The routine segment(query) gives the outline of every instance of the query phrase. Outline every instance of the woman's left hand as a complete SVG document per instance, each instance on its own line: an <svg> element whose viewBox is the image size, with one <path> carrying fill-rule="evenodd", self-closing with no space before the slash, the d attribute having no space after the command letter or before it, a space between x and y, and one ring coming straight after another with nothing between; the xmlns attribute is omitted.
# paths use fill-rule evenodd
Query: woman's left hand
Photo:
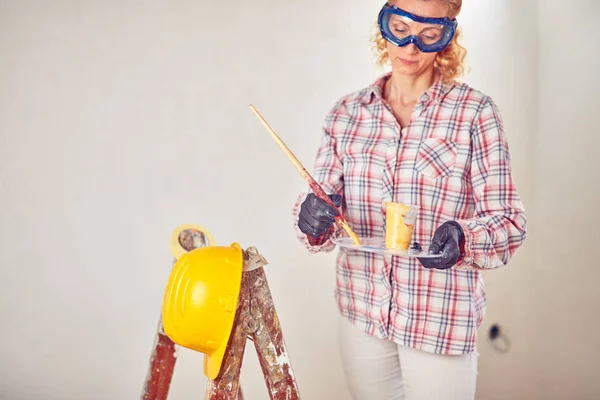
<svg viewBox="0 0 600 400"><path fill-rule="evenodd" d="M429 250L429 254L441 254L441 257L435 258L419 258L419 260L425 268L446 269L450 268L457 263L461 252L461 246L464 236L462 229L458 223L454 222L446 222L438 227L435 232Z"/></svg>

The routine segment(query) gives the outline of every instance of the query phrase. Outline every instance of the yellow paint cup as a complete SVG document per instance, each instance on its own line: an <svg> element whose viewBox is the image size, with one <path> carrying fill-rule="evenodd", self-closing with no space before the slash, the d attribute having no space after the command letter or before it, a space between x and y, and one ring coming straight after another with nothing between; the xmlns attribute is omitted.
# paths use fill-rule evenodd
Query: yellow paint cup
<svg viewBox="0 0 600 400"><path fill-rule="evenodd" d="M386 248L391 249L396 249L407 250L410 246L417 214L419 210L417 206L391 202L386 202Z"/></svg>

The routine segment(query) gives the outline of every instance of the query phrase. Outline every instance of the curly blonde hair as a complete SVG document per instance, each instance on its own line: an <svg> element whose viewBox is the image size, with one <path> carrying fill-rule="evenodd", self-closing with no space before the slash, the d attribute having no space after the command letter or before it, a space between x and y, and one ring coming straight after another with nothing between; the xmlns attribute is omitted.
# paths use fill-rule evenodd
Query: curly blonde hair
<svg viewBox="0 0 600 400"><path fill-rule="evenodd" d="M465 59L467 51L459 42L462 32L459 26L450 44L442 51L437 54L434 63L434 67L438 72L444 82L449 82L457 80L465 73ZM381 67L389 63L390 61L386 46L387 42L382 36L378 26L376 23L375 32L372 38L373 48L376 58L376 64ZM462 0L436 0L445 3L448 7L448 17L451 19L455 18L460 12L462 7ZM388 0L387 5L394 5L394 0ZM421 0L425 2L430 0Z"/></svg>

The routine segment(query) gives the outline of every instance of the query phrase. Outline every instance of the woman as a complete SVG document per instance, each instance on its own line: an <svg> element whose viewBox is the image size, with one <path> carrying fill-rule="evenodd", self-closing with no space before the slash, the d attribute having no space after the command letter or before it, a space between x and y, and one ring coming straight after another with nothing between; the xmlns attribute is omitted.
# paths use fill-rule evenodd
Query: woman
<svg viewBox="0 0 600 400"><path fill-rule="evenodd" d="M430 252L441 254L440 258L420 259L384 256L342 248L337 259L336 297L340 313L340 344L348 385L354 399L474 399L477 370L476 331L484 318L485 294L480 272L506 265L525 239L525 212L511 175L509 150L500 114L491 97L455 80L463 70L464 49L459 45L456 18L462 6L462 0L395 0L385 4L378 17L379 31L375 42L381 62L390 61L393 70L364 89L340 98L326 117L321 146L317 153L314 176L341 211L354 231L361 237L383 237L383 204L387 201L418 205L419 213L412 240L430 246ZM334 247L331 238L344 232L333 222L337 211L312 194L301 194L294 208L297 236L310 252L331 251Z"/></svg>

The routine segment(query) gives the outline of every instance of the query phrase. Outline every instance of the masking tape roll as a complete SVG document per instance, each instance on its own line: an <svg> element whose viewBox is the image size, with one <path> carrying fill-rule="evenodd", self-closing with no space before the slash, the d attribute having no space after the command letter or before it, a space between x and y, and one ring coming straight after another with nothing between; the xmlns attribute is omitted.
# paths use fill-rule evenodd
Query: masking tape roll
<svg viewBox="0 0 600 400"><path fill-rule="evenodd" d="M211 233L204 227L194 224L185 224L176 228L173 232L170 239L170 250L174 258L178 259L186 253L195 248L215 245L215 240ZM186 231L190 233L189 237L187 238L190 242L185 248L180 241L181 234ZM200 233L204 238L206 243L198 243L197 237L194 237L194 233Z"/></svg>

